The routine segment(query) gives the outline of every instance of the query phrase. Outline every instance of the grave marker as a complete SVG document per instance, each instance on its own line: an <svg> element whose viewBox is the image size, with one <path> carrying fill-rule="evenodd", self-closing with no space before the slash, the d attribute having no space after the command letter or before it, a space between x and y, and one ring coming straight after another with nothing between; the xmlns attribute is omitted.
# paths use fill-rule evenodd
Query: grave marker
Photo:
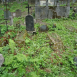
<svg viewBox="0 0 77 77"><path fill-rule="evenodd" d="M11 12L9 10L5 10L7 11L4 11L4 19L8 20L11 15Z"/></svg>
<svg viewBox="0 0 77 77"><path fill-rule="evenodd" d="M28 8L28 16L29 14L29 8L31 8L29 5L28 3L28 7L25 8Z"/></svg>
<svg viewBox="0 0 77 77"><path fill-rule="evenodd" d="M13 17L12 16L8 17L10 18L10 24L12 27L13 23Z"/></svg>
<svg viewBox="0 0 77 77"><path fill-rule="evenodd" d="M55 18L68 17L70 12L70 7L69 3L70 5L70 0L65 0L67 1L63 0L59 1L60 0L35 0L36 1L35 4L35 15L36 19L40 19L51 18L49 19ZM61 2L65 3L63 7ZM49 1L50 1L51 5L50 7L49 5ZM44 2L45 6L43 4ZM66 5L67 3L67 7ZM40 6L41 6L41 7L40 8ZM54 8L54 6L55 6L55 7Z"/></svg>
<svg viewBox="0 0 77 77"><path fill-rule="evenodd" d="M31 15L27 15L25 19L26 21L26 30L29 31L34 31L34 20L32 16Z"/></svg>
<svg viewBox="0 0 77 77"><path fill-rule="evenodd" d="M39 27L39 31L44 32L44 31L48 31L48 29L47 25L43 25Z"/></svg>
<svg viewBox="0 0 77 77"><path fill-rule="evenodd" d="M6 5L6 11L4 13L4 17L5 15L4 20L6 20L7 31L8 31L7 20L8 20L10 15L9 16L10 13L7 8L7 6L10 4L6 3L10 0L5 0L4 5L5 7Z"/></svg>
<svg viewBox="0 0 77 77"><path fill-rule="evenodd" d="M0 38L2 34L1 33L1 25L0 28Z"/></svg>
<svg viewBox="0 0 77 77"><path fill-rule="evenodd" d="M75 62L74 65L77 66L77 57L74 57L73 61Z"/></svg>
<svg viewBox="0 0 77 77"><path fill-rule="evenodd" d="M16 15L16 13L13 13L13 17L17 16Z"/></svg>
<svg viewBox="0 0 77 77"><path fill-rule="evenodd" d="M2 54L0 54L0 68L4 61L4 58Z"/></svg>
<svg viewBox="0 0 77 77"><path fill-rule="evenodd" d="M29 3L27 8L26 6L27 9L28 7L28 14L25 18L26 26L26 30L29 31L34 31L34 20L32 16L30 15L29 14L29 8L32 8L30 7L29 7Z"/></svg>
<svg viewBox="0 0 77 77"><path fill-rule="evenodd" d="M16 17L21 17L22 14L20 9L17 9L16 12Z"/></svg>

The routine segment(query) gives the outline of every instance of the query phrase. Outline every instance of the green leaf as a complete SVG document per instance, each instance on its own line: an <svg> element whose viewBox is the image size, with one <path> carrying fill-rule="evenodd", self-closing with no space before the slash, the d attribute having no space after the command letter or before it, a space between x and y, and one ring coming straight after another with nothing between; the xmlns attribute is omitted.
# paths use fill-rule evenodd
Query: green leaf
<svg viewBox="0 0 77 77"><path fill-rule="evenodd" d="M15 46L15 42L11 39L9 39L9 46L12 52L13 54L14 52Z"/></svg>

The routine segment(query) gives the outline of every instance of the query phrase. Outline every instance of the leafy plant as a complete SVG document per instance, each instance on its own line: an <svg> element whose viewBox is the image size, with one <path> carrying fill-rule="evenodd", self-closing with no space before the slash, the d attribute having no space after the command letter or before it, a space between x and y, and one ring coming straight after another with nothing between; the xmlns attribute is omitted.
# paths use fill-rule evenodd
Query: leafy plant
<svg viewBox="0 0 77 77"><path fill-rule="evenodd" d="M9 46L12 52L13 54L14 52L15 46L15 42L11 39L9 39Z"/></svg>

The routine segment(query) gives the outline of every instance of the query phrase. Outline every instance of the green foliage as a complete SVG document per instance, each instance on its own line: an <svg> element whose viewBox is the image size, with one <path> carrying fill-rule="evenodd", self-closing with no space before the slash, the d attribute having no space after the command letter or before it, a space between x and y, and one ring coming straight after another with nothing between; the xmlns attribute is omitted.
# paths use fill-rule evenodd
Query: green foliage
<svg viewBox="0 0 77 77"><path fill-rule="evenodd" d="M72 8L70 12L69 18L66 18L64 17L60 19L54 18L56 19L46 19L42 21L48 24L49 31L46 33L47 32L39 32L39 28L40 24L39 23L35 24L35 28L37 32L37 35L29 35L29 37L26 37L24 43L25 41L25 45L22 44L22 47L18 47L14 41L13 42L12 37L15 37L17 33L23 31L25 28L25 26L20 26L20 29L15 29L15 27L13 26L8 26L8 30L10 31L6 34L4 33L7 31L7 27L4 25L0 25L1 27L1 32L4 36L4 34L7 35L3 37L8 37L6 36L10 35L11 39L9 39L9 44L5 45L7 46L0 47L0 53L4 55L5 61L3 65L0 69L0 77L77 77L76 72L77 74L77 68L74 64L73 58L75 57L77 53L77 48L76 50L74 46L75 42L74 40L77 39L76 36L77 36L77 32L72 32L65 27L67 26L71 26L77 29L77 20L75 20L76 18L72 18L72 12L73 14ZM52 45L50 46L51 43L47 35L47 33L51 34L50 35L50 37L52 33L56 33L60 36L64 46L65 47L64 50L60 50L60 51L62 54L57 55L54 50L51 49ZM22 3L17 5L17 2L16 2L11 6L10 10L11 12L15 12L15 10L20 8L23 11L21 12L25 11L25 7L27 6L27 2ZM20 20L24 22L24 17L20 19L20 17L18 18L15 17L14 19L14 23L15 23ZM52 28L53 24L56 24L56 28L54 29ZM3 12L0 13L1 19L2 17ZM16 52L18 54L13 54ZM75 15L76 17L77 17L77 15ZM61 57L58 56L61 55ZM53 63L52 61L53 58ZM53 56L52 54L53 52ZM33 14L34 16L34 13ZM65 52L62 52L63 51Z"/></svg>
<svg viewBox="0 0 77 77"><path fill-rule="evenodd" d="M9 46L12 52L13 54L14 52L15 46L15 42L13 40L9 39Z"/></svg>
<svg viewBox="0 0 77 77"><path fill-rule="evenodd" d="M12 25L13 26L8 26L8 30L14 30L14 26Z"/></svg>
<svg viewBox="0 0 77 77"><path fill-rule="evenodd" d="M26 36L25 41L26 45L28 45L29 44L31 40L27 37Z"/></svg>
<svg viewBox="0 0 77 77"><path fill-rule="evenodd" d="M28 5L28 1L26 1L21 4Z"/></svg>
<svg viewBox="0 0 77 77"><path fill-rule="evenodd" d="M3 49L3 47L0 47L0 53L2 53Z"/></svg>
<svg viewBox="0 0 77 77"><path fill-rule="evenodd" d="M1 25L1 30L2 36L7 30L7 29L6 25Z"/></svg>

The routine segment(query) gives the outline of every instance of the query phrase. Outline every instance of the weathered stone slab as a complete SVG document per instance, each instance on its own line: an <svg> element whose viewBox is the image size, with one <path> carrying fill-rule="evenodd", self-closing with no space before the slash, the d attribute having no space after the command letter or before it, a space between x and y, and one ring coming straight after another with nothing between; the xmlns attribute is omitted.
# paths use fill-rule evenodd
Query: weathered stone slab
<svg viewBox="0 0 77 77"><path fill-rule="evenodd" d="M47 25L43 25L39 27L39 31L43 32L48 30L48 29Z"/></svg>
<svg viewBox="0 0 77 77"><path fill-rule="evenodd" d="M2 54L0 54L0 68L4 61L4 58Z"/></svg>
<svg viewBox="0 0 77 77"><path fill-rule="evenodd" d="M74 57L74 63L75 61L74 65L77 66L77 57Z"/></svg>
<svg viewBox="0 0 77 77"><path fill-rule="evenodd" d="M70 12L70 6L66 7L68 6L57 6L56 10L55 10L57 14L57 16L66 17L68 17Z"/></svg>
<svg viewBox="0 0 77 77"><path fill-rule="evenodd" d="M60 37L55 33L52 33L51 36L48 34L47 34L49 39L50 39L53 45L53 50L57 50L64 49L64 47L63 42L62 42Z"/></svg>
<svg viewBox="0 0 77 77"><path fill-rule="evenodd" d="M16 12L16 17L21 17L22 14L20 9L17 9Z"/></svg>
<svg viewBox="0 0 77 77"><path fill-rule="evenodd" d="M65 25L65 28L72 32L76 32L77 34L77 29L72 26Z"/></svg>
<svg viewBox="0 0 77 77"><path fill-rule="evenodd" d="M36 19L46 19L46 18L52 19L52 18L61 18L61 17L68 17L70 13L70 5L69 5L70 3L69 0L66 0L66 1L62 1L65 2L66 4L65 6L60 6L60 2L56 0L54 1L54 6L48 6L48 2L47 1L42 1L42 3L44 2L44 5L38 2L40 2L40 0L36 0L36 4L35 4L35 17L36 17ZM44 6L40 6L40 4ZM53 0L51 2L53 2ZM48 1L49 1L49 0ZM67 5L67 6L66 6Z"/></svg>
<svg viewBox="0 0 77 77"><path fill-rule="evenodd" d="M11 17L11 12L9 10L5 10L7 11L4 11L4 19L9 19L10 15Z"/></svg>
<svg viewBox="0 0 77 77"><path fill-rule="evenodd" d="M29 31L34 31L34 20L32 16L31 15L27 15L25 19L26 25L26 30Z"/></svg>

